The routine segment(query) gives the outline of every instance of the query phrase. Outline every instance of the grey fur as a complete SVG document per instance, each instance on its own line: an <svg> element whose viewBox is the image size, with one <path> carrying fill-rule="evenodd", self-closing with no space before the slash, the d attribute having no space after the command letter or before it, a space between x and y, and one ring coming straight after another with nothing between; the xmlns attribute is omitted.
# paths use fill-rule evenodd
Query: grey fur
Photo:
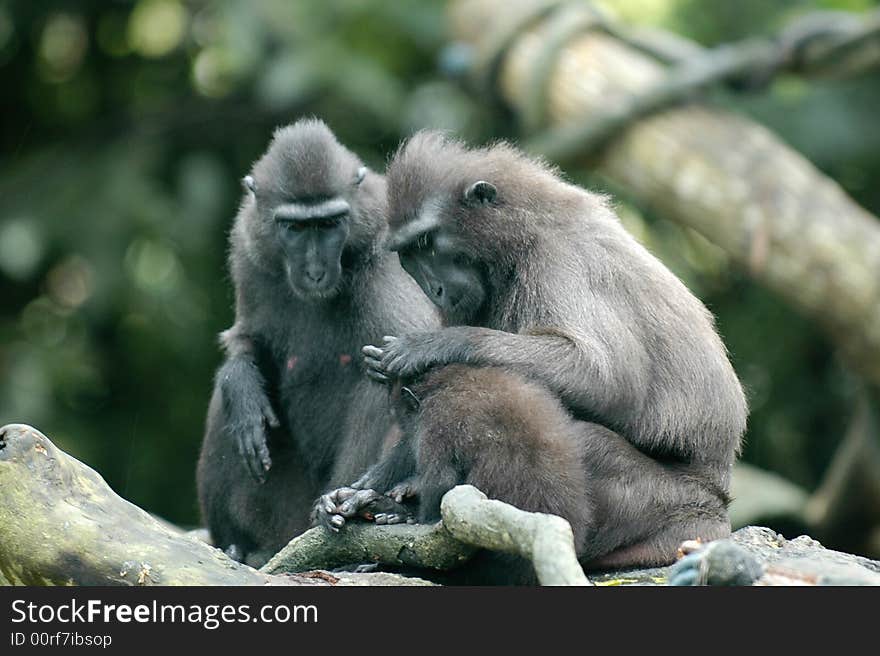
<svg viewBox="0 0 880 656"><path fill-rule="evenodd" d="M312 503L321 492L356 478L397 436L385 391L364 378L359 353L362 345L390 331L424 330L439 325L435 310L401 269L396 257L381 247L387 231L385 179L364 169L360 159L340 144L326 125L316 120L303 120L277 131L267 152L253 167L254 192L245 192L230 238L229 266L235 286L236 316L234 325L220 336L227 358L217 374L198 471L198 489L203 515L217 545L257 564L307 527ZM341 259L341 277L332 289L305 296L291 285L288 260L277 236L274 212L279 205L325 202L340 198L351 207ZM248 473L251 459L262 465L262 484ZM246 454L249 459L236 452L243 434Z"/></svg>
<svg viewBox="0 0 880 656"><path fill-rule="evenodd" d="M681 540L693 538L714 539L730 533L726 508L731 469L748 419L745 396L709 312L669 270L624 230L605 198L563 181L553 169L504 143L474 150L437 132L421 132L401 147L388 168L390 243L403 252L431 229L437 243L447 243L469 277L481 280L480 305L462 314L446 312L441 331L405 333L381 348L364 349L374 370L385 377L417 382L427 370L457 362L480 367L494 367L542 385L562 402L568 417L553 416L551 409L539 413L551 441L565 420L578 423L586 478L581 499L586 515L574 533L585 536L577 548L584 563L591 567L670 563ZM485 399L469 402L452 378L444 381L447 396L458 401L421 418L406 440L419 452L436 454L443 429L478 422L472 415L488 413ZM535 474L526 463L518 468L498 467L496 487L510 490L505 501L520 503ZM488 203L462 202L465 192L477 181L490 182L498 192ZM467 439L484 441L476 452L483 460L503 457L492 441L470 432ZM514 381L481 390L501 404L518 384ZM509 444L516 435L517 417L495 423ZM425 480L429 459L416 466L422 487L441 484L439 480ZM569 486L550 481L563 494L571 494ZM454 462L474 450L454 453Z"/></svg>

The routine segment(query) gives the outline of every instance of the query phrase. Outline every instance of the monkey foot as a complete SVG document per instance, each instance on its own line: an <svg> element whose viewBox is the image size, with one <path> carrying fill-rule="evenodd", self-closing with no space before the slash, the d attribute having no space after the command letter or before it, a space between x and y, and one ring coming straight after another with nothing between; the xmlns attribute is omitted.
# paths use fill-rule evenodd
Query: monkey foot
<svg viewBox="0 0 880 656"><path fill-rule="evenodd" d="M414 521L408 509L390 497L381 494L372 489L363 490L347 487L328 492L319 499L313 512L313 525L322 525L336 533L348 520L358 518L384 525L403 523Z"/></svg>

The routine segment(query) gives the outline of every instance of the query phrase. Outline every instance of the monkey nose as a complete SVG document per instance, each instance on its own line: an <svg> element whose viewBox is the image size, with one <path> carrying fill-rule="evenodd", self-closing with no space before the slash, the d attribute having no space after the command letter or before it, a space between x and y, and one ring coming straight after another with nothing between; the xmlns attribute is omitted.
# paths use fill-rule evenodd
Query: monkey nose
<svg viewBox="0 0 880 656"><path fill-rule="evenodd" d="M305 272L307 279L313 283L318 284L325 278L326 272L324 269L317 269L307 268Z"/></svg>

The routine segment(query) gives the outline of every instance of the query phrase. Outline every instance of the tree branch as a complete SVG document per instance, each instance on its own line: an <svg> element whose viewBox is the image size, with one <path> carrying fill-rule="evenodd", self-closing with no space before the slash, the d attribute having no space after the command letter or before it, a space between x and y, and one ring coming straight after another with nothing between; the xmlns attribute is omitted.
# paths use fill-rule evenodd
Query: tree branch
<svg viewBox="0 0 880 656"><path fill-rule="evenodd" d="M393 575L328 574L323 572L280 576L266 574L231 560L223 552L163 524L144 511L116 495L96 472L54 446L46 436L30 426L13 424L0 429L0 583L34 585L354 585L372 584L397 585L414 581Z"/></svg>
<svg viewBox="0 0 880 656"><path fill-rule="evenodd" d="M330 569L346 565L362 563L380 563L388 565L448 570L469 559L476 549L453 538L441 523L430 525L411 525L407 524L384 526L369 523L347 522L337 534L323 527L312 528L294 539L260 569L270 574L299 572L316 569Z"/></svg>
<svg viewBox="0 0 880 656"><path fill-rule="evenodd" d="M571 527L565 519L551 514L527 512L497 500L489 500L480 490L468 485L460 485L447 492L441 503L441 512L444 525L452 536L463 542L488 549L516 554L532 560L539 582L543 585L590 585L577 559Z"/></svg>

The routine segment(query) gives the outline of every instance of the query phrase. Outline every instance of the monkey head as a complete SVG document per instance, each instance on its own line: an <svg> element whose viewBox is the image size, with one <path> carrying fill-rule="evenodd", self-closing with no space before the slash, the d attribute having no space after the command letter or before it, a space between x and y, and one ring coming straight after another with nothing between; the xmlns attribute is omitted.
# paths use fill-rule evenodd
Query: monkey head
<svg viewBox="0 0 880 656"><path fill-rule="evenodd" d="M401 265L418 283L425 293L439 308L446 325L481 325L486 308L498 306L498 296L509 292L511 276L521 275L517 265L524 261L523 252L532 246L534 234L527 218L535 200L529 196L530 183L536 178L548 175L545 168L504 143L481 149L470 149L438 132L424 131L416 134L397 151L388 168L389 233L388 247L399 254Z"/></svg>
<svg viewBox="0 0 880 656"><path fill-rule="evenodd" d="M284 275L293 293L306 301L334 297L341 288L348 265L365 251L369 251L374 240L376 214L374 206L384 201L384 183L380 177L370 173L357 156L342 146L324 123L314 119L305 119L276 131L269 149L243 180L246 193L245 204L251 203L256 211L246 214L245 234L252 259L260 266L274 268Z"/></svg>

